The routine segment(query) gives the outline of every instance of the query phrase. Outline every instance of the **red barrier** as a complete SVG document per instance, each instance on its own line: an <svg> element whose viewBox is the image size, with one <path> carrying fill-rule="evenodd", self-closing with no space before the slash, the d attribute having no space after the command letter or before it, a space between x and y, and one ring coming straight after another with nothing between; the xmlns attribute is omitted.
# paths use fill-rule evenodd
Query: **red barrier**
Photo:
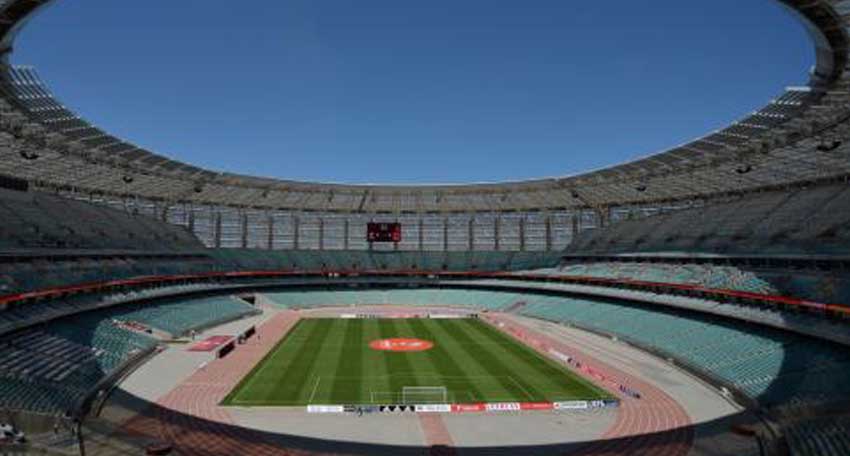
<svg viewBox="0 0 850 456"><path fill-rule="evenodd" d="M477 412L482 412L486 410L485 404L481 403L474 403L472 404L451 404L451 412L454 413Z"/></svg>
<svg viewBox="0 0 850 456"><path fill-rule="evenodd" d="M520 410L550 410L554 409L554 404L550 402L524 402L520 404Z"/></svg>
<svg viewBox="0 0 850 456"><path fill-rule="evenodd" d="M497 273L475 272L435 272L411 270L407 271L371 271L327 270L298 272L285 270L217 272L189 275L165 276L153 276L52 288L30 292L0 296L0 305L30 299L58 296L71 293L100 291L111 288L159 283L163 284L192 280L246 277L250 278L297 277L326 277L331 274L339 277L354 276L407 277L426 277L433 276L451 278L486 279L506 279L522 281L566 283L584 285L611 286L646 291L677 291L689 293L706 294L716 297L751 300L762 303L784 305L812 310L818 312L828 311L850 316L850 306L814 302L792 297L762 294L733 290L707 288L693 285L642 281L626 279L611 279L576 276L558 276L527 274L520 276L505 272Z"/></svg>

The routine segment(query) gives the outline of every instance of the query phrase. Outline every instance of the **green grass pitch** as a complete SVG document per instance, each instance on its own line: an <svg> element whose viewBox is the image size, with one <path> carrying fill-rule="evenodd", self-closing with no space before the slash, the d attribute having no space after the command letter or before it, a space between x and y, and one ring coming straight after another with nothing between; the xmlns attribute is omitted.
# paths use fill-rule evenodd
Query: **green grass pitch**
<svg viewBox="0 0 850 456"><path fill-rule="evenodd" d="M401 390L407 386L446 387L447 401L456 403L517 401L522 402L605 399L611 395L478 319L343 319L323 318L301 320L225 399L222 405L241 406L291 406L313 404L348 404L401 403ZM418 352L396 352L373 350L368 342L386 338L417 338L434 342L434 348Z"/></svg>

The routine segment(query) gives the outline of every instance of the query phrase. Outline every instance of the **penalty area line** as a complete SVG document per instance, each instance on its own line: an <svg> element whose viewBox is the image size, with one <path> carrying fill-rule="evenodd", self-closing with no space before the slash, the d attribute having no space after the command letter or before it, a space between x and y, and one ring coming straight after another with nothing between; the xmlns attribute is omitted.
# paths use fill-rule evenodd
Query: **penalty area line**
<svg viewBox="0 0 850 456"><path fill-rule="evenodd" d="M517 386L521 389L523 393L527 396L528 400L532 400L534 398L533 397L526 388L517 381L511 376L509 374L508 378Z"/></svg>
<svg viewBox="0 0 850 456"><path fill-rule="evenodd" d="M317 376L315 384L309 399L308 398L308 403L312 403L314 397L317 391L321 378L321 376Z"/></svg>

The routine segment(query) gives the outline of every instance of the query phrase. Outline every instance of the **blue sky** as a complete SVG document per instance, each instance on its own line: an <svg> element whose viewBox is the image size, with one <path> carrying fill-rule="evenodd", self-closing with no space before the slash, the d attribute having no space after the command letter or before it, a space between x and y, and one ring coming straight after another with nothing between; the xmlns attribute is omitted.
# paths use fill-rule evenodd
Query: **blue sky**
<svg viewBox="0 0 850 456"><path fill-rule="evenodd" d="M291 179L365 183L434 183L494 181L569 175L640 157L689 141L759 108L789 85L804 85L814 58L812 46L801 24L773 0L622 0L602 2L475 0L255 0L251 2L212 0L59 0L39 14L20 35L12 62L34 65L59 98L91 121L118 136L162 154L216 170Z"/></svg>

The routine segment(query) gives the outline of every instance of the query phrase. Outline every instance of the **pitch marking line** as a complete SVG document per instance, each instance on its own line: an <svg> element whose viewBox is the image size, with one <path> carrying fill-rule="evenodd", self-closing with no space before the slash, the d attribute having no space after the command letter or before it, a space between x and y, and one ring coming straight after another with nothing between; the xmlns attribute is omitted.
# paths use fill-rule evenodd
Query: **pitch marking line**
<svg viewBox="0 0 850 456"><path fill-rule="evenodd" d="M308 403L312 403L315 395L317 391L321 378L321 376L317 376L315 384L309 399L308 398Z"/></svg>
<svg viewBox="0 0 850 456"><path fill-rule="evenodd" d="M522 391L526 396L529 400L533 399L533 395L524 387L517 381L512 377L514 376L508 376L508 379L521 389Z"/></svg>

